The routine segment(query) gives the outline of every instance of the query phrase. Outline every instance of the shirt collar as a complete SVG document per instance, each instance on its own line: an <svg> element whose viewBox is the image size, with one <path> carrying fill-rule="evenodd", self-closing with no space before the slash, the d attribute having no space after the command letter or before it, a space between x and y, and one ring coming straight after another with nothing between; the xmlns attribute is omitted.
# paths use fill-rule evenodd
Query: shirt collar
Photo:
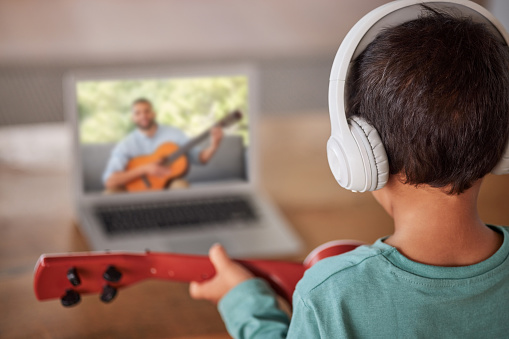
<svg viewBox="0 0 509 339"><path fill-rule="evenodd" d="M506 227L487 225L492 229L502 234L504 238L502 245L492 256L481 262L472 265L455 267L448 267L428 265L416 262L409 259L403 255L394 247L389 245L383 241L389 237L378 239L373 246L381 249L384 256L395 266L403 270L413 274L428 278L449 279L455 279L468 278L478 276L494 269L502 264L509 255L509 233Z"/></svg>

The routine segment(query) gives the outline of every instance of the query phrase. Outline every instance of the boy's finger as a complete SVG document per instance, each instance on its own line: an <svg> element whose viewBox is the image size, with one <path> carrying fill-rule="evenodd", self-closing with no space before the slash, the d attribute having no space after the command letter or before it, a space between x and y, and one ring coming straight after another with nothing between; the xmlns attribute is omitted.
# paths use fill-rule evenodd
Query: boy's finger
<svg viewBox="0 0 509 339"><path fill-rule="evenodd" d="M201 284L195 281L194 281L190 283L189 290L190 296L194 299L202 299L204 298L203 294L203 290Z"/></svg>
<svg viewBox="0 0 509 339"><path fill-rule="evenodd" d="M215 244L210 248L209 253L210 260L217 269L220 269L230 264L232 261L228 255L227 255L226 251L223 246L219 244Z"/></svg>

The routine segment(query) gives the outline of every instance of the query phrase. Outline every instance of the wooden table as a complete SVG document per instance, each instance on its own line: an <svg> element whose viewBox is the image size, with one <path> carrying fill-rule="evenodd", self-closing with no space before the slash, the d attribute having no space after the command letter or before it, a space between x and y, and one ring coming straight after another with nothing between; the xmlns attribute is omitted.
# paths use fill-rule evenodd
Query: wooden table
<svg viewBox="0 0 509 339"><path fill-rule="evenodd" d="M110 304L100 303L97 296L85 296L79 306L67 309L61 306L59 301L38 302L33 294L32 277L34 264L41 253L87 250L87 246L72 222L73 215L68 172L39 172L32 170L16 170L0 162L0 338L229 338L214 306L205 302L190 300L186 285L159 281L148 281L121 291L118 298ZM325 146L329 131L329 123L325 113L262 118L259 135L261 146L261 175L263 186L305 242L306 250L294 259L301 259L317 245L333 239L357 239L370 242L393 231L391 220L369 194L355 194L340 188L335 182L328 168ZM509 176L489 176L485 181L481 194L479 208L481 215L486 222L509 225Z"/></svg>

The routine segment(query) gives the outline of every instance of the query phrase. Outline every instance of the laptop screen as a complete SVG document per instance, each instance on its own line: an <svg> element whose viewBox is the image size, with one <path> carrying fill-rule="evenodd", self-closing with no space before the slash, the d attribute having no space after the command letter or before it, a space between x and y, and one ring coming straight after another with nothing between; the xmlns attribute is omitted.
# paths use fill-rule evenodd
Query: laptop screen
<svg viewBox="0 0 509 339"><path fill-rule="evenodd" d="M230 75L182 77L91 80L78 80L75 84L76 92L78 141L82 168L84 193L126 193L188 189L213 183L234 182L247 182L247 151L249 144L248 77L244 75Z"/></svg>

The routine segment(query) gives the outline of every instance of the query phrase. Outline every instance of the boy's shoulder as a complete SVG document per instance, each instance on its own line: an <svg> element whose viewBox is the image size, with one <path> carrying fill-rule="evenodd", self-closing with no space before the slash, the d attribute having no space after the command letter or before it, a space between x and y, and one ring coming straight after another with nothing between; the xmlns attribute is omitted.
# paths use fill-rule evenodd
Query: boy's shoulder
<svg viewBox="0 0 509 339"><path fill-rule="evenodd" d="M297 285L296 290L299 296L305 300L326 297L332 293L338 296L345 296L354 291L360 286L363 286L363 291L366 292L371 289L376 289L382 287L388 288L387 284L391 284L393 273L402 269L398 268L399 265L393 263L395 257L401 256L396 248L384 243L382 239L378 239L374 244L361 246L349 252L336 256L324 259L318 262L305 272L304 276ZM488 226L504 235L504 243L499 251L504 252L509 244L509 227L489 225ZM406 274L413 274L410 271ZM388 287L395 288L392 285Z"/></svg>
<svg viewBox="0 0 509 339"><path fill-rule="evenodd" d="M308 295L318 289L325 288L330 283L334 284L336 288L340 288L354 285L361 282L373 274L383 269L384 263L389 264L385 258L394 248L385 247L376 245L382 240L378 240L375 244L360 246L349 252L339 255L323 259L318 262L305 272L304 276L299 282L297 286L297 290L302 297ZM339 278L343 283L337 285L336 282Z"/></svg>

